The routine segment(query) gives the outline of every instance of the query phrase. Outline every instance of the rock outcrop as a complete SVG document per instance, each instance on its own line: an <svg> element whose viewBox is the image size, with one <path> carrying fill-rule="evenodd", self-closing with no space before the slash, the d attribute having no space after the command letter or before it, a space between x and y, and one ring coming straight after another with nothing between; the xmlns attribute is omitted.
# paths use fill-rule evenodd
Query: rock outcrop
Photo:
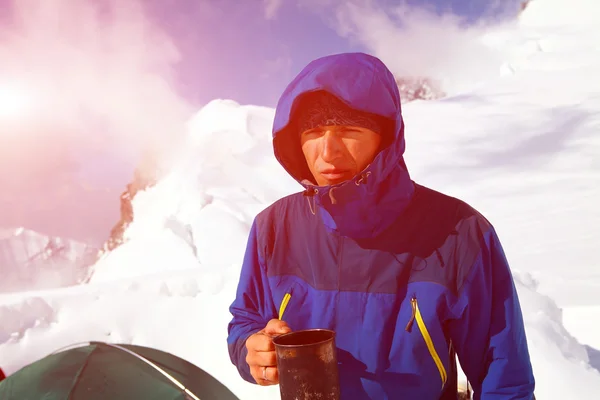
<svg viewBox="0 0 600 400"><path fill-rule="evenodd" d="M416 100L434 100L447 96L441 89L439 84L432 79L424 77L399 77L395 79L400 92L401 99L404 103Z"/></svg>

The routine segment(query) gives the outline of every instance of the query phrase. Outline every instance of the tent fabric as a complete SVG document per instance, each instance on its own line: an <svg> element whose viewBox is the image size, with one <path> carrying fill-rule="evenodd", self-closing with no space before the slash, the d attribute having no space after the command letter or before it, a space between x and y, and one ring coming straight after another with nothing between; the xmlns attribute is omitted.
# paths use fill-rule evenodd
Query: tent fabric
<svg viewBox="0 0 600 400"><path fill-rule="evenodd" d="M102 342L93 342L87 345L52 354L19 370L0 383L0 400L98 400L102 399L123 400L143 399L148 400L207 400L213 399L238 400L236 396L211 375L190 363L169 353L142 346L119 344L123 349ZM188 390L189 394L145 360L153 364Z"/></svg>

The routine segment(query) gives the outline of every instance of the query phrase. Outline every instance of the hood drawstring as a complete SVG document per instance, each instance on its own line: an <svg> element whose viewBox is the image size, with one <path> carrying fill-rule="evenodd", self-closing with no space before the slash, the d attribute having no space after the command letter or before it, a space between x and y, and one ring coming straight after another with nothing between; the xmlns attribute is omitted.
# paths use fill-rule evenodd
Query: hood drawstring
<svg viewBox="0 0 600 400"><path fill-rule="evenodd" d="M358 186L362 184L367 184L368 178L371 174L370 170L360 175L360 177L356 180L355 184Z"/></svg>
<svg viewBox="0 0 600 400"><path fill-rule="evenodd" d="M311 213L316 216L316 206L314 197L318 192L318 188L309 187L301 193L303 193L303 194L307 199Z"/></svg>
<svg viewBox="0 0 600 400"><path fill-rule="evenodd" d="M337 202L333 194L333 192L336 188L337 187L332 187L329 191L329 197L332 204L336 204Z"/></svg>

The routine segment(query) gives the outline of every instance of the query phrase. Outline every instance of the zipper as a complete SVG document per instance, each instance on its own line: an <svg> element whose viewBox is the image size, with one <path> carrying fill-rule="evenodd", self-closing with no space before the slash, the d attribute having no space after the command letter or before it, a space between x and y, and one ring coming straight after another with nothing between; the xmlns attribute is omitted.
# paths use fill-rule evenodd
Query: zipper
<svg viewBox="0 0 600 400"><path fill-rule="evenodd" d="M442 390L447 382L447 373L443 364L434 346L433 341L427 329L419 309L416 295L411 298L412 315L405 329L406 331L411 332L415 320L420 332L427 346L429 352L439 372L442 382Z"/></svg>
<svg viewBox="0 0 600 400"><path fill-rule="evenodd" d="M291 298L291 292L290 294L289 292L285 294L279 308L278 320L282 320L284 313L289 302Z"/></svg>

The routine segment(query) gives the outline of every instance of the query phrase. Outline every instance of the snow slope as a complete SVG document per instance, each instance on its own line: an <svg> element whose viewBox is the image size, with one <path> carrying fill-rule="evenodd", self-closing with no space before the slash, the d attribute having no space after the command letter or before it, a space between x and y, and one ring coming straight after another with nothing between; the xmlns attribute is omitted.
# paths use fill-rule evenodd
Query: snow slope
<svg viewBox="0 0 600 400"><path fill-rule="evenodd" d="M94 263L98 250L88 245L71 240L58 237L49 237L36 232L21 228L0 230L0 289L0 293L63 287L83 283L87 277L90 268Z"/></svg>
<svg viewBox="0 0 600 400"><path fill-rule="evenodd" d="M517 25L484 38L489 45L510 49L510 55L498 76L470 92L432 102L416 101L406 105L407 163L416 181L463 199L482 211L496 226L513 269L522 304L537 385L537 399L592 399L600 392L600 274L596 254L600 238L600 209L594 206L600 196L600 98L600 30L598 4L590 0L572 0L567 7L559 0L533 0ZM90 285L0 295L0 363L8 374L62 346L81 341L104 340L153 346L176 354L204 368L231 388L242 399L278 399L278 387L257 387L242 381L229 361L225 339L230 316L227 309L233 298L249 225L256 213L280 197L300 189L273 159L270 143L271 109L240 105L230 100L216 100L201 110L189 124L189 137L173 170L153 187L137 195L134 200L135 219L125 234L127 242L97 262Z"/></svg>

